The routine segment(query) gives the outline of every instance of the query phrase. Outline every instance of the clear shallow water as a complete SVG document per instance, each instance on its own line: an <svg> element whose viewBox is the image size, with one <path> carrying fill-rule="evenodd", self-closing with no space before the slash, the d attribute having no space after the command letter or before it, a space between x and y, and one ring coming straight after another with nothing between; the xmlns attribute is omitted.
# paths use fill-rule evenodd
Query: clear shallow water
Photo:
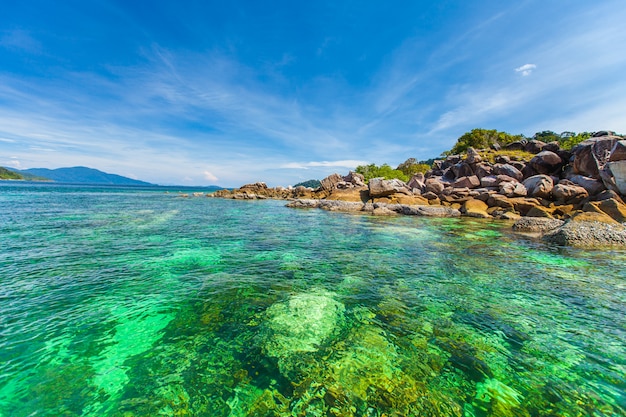
<svg viewBox="0 0 626 417"><path fill-rule="evenodd" d="M251 202L201 198L185 199L148 189L0 184L0 416L563 416L626 416L626 251L589 251L567 248L552 248L510 233L509 226L464 219L383 218L287 208L277 201Z"/></svg>

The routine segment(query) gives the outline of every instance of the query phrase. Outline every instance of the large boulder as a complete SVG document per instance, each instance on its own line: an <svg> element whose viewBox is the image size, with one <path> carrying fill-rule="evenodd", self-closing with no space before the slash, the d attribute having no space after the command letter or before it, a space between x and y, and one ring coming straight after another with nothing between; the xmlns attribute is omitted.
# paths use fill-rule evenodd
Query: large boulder
<svg viewBox="0 0 626 417"><path fill-rule="evenodd" d="M562 226L544 235L544 239L549 242L562 245L588 247L599 246L619 246L623 247L626 243L626 227L617 223L606 223L598 221L581 221L583 217L578 217L579 220L573 219L568 221Z"/></svg>
<svg viewBox="0 0 626 417"><path fill-rule="evenodd" d="M524 150L531 153L536 154L540 153L546 145L546 143L538 140L533 139L527 142L524 147Z"/></svg>
<svg viewBox="0 0 626 417"><path fill-rule="evenodd" d="M626 140L620 140L615 143L615 144L612 149L611 152L609 159L610 162L620 161L622 160L626 160Z"/></svg>
<svg viewBox="0 0 626 417"><path fill-rule="evenodd" d="M612 150L616 143L623 138L610 135L609 136L595 137L588 139L575 146L571 151L574 156L573 167L574 173L598 179L600 178L600 171L609 159Z"/></svg>
<svg viewBox="0 0 626 417"><path fill-rule="evenodd" d="M574 175L566 178L573 183L578 185L584 188L591 197L598 194L606 189L602 181L581 175Z"/></svg>
<svg viewBox="0 0 626 417"><path fill-rule="evenodd" d="M481 182L478 177L474 175L469 175L471 176L464 176L457 179L452 185L455 188L469 188L471 189L480 187L481 183Z"/></svg>
<svg viewBox="0 0 626 417"><path fill-rule="evenodd" d="M569 181L564 180L552 188L552 195L554 199L562 203L569 202L575 203L581 201L589 196L588 192L584 188Z"/></svg>
<svg viewBox="0 0 626 417"><path fill-rule="evenodd" d="M392 179L388 180L383 178L374 178L369 180L369 194L370 198L378 198L385 197L389 196L393 194L400 193L408 195L413 195L405 183L398 179Z"/></svg>
<svg viewBox="0 0 626 417"><path fill-rule="evenodd" d="M488 175L490 176L485 176L481 178L480 183L481 187L490 188L497 187L499 183L497 177L492 175Z"/></svg>
<svg viewBox="0 0 626 417"><path fill-rule="evenodd" d="M459 162L451 167L451 169L454 175L454 178L458 178L466 176L470 176L474 175L472 168L468 163L464 162Z"/></svg>
<svg viewBox="0 0 626 417"><path fill-rule="evenodd" d="M336 189L337 188L337 184L344 181L342 176L336 173L334 173L320 181L322 189L328 192L330 192Z"/></svg>
<svg viewBox="0 0 626 417"><path fill-rule="evenodd" d="M523 217L517 220L516 220L513 226L514 231L529 233L541 233L552 230L556 229L564 224L563 220L554 219L538 217Z"/></svg>
<svg viewBox="0 0 626 417"><path fill-rule="evenodd" d="M546 175L538 175L527 178L523 183L523 184L527 190L528 196L542 198L548 198L550 195L554 186L553 180L550 176Z"/></svg>
<svg viewBox="0 0 626 417"><path fill-rule="evenodd" d="M626 206L615 199L608 199L603 201L593 202L589 202L583 207L583 211L593 211L605 213L613 219L617 221L622 223L626 222Z"/></svg>
<svg viewBox="0 0 626 417"><path fill-rule="evenodd" d="M425 184L425 191L426 193L431 192L437 195L441 194L445 188L445 184L440 180L436 178L430 178L426 179Z"/></svg>
<svg viewBox="0 0 626 417"><path fill-rule="evenodd" d="M466 215L470 217L485 218L491 218L491 215L488 214L487 211L489 207L486 203L480 200L474 199L470 199L465 202L463 206L463 210Z"/></svg>
<svg viewBox="0 0 626 417"><path fill-rule="evenodd" d="M482 158L480 155L474 148L471 147L466 150L467 156L465 162L470 165L475 164L482 162Z"/></svg>
<svg viewBox="0 0 626 417"><path fill-rule="evenodd" d="M626 160L621 160L619 161L609 162L604 169L600 171L601 177L603 181L607 188L616 189L622 196L626 196Z"/></svg>
<svg viewBox="0 0 626 417"><path fill-rule="evenodd" d="M521 171L509 163L505 164L496 164L493 166L493 170L496 175L506 175L510 177L514 178L518 181L522 181L523 175Z"/></svg>
<svg viewBox="0 0 626 417"><path fill-rule="evenodd" d="M417 173L412 176L412 177L407 184L408 188L412 190L417 189L421 192L424 192L425 188L425 177L423 173Z"/></svg>
<svg viewBox="0 0 626 417"><path fill-rule="evenodd" d="M346 176L342 177L343 181L344 182L350 184L355 187L365 187L365 182L364 177L362 174L351 171Z"/></svg>
<svg viewBox="0 0 626 417"><path fill-rule="evenodd" d="M501 182L499 185L499 194L503 195L507 197L523 197L527 195L527 190L524 185L516 181L514 182Z"/></svg>
<svg viewBox="0 0 626 417"><path fill-rule="evenodd" d="M563 163L562 159L556 153L549 151L541 151L534 157L530 160L529 164L533 170L539 174L550 174L557 171L562 167Z"/></svg>

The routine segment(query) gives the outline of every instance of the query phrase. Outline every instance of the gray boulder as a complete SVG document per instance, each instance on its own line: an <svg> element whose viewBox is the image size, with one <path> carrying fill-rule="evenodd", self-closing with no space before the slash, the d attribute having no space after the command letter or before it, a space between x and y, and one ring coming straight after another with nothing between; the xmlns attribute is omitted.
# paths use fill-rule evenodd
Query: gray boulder
<svg viewBox="0 0 626 417"><path fill-rule="evenodd" d="M351 184L355 187L364 187L365 185L364 177L362 174L351 171L350 171L348 175L347 175L342 178L344 182Z"/></svg>
<svg viewBox="0 0 626 417"><path fill-rule="evenodd" d="M438 195L442 193L445 187L445 185L443 182L436 178L428 178L425 182L425 191L426 193L431 192Z"/></svg>
<svg viewBox="0 0 626 417"><path fill-rule="evenodd" d="M584 188L591 197L598 194L606 189L602 181L581 175L574 175L567 178L571 182L580 186Z"/></svg>
<svg viewBox="0 0 626 417"><path fill-rule="evenodd" d="M626 160L626 140L619 140L621 141L617 141L611 150L611 153L609 158L609 162L612 162Z"/></svg>
<svg viewBox="0 0 626 417"><path fill-rule="evenodd" d="M589 194L586 189L567 180L563 180L552 189L552 195L554 199L560 202L578 202L589 196Z"/></svg>
<svg viewBox="0 0 626 417"><path fill-rule="evenodd" d="M471 189L480 187L481 183L478 177L474 175L470 175L472 176L464 176L459 178L452 184L453 188L467 188Z"/></svg>
<svg viewBox="0 0 626 417"><path fill-rule="evenodd" d="M524 147L525 152L531 152L529 153L537 154L543 150L543 149L546 145L546 143L538 140L532 140L528 141Z"/></svg>
<svg viewBox="0 0 626 417"><path fill-rule="evenodd" d="M369 180L369 192L370 198L380 198L389 196L398 193L409 195L413 195L405 183L398 179L393 179L387 180L383 178L374 178Z"/></svg>
<svg viewBox="0 0 626 417"><path fill-rule="evenodd" d="M467 149L467 156L465 162L468 164L476 164L482 162L482 158L480 155L474 148L471 147Z"/></svg>
<svg viewBox="0 0 626 417"><path fill-rule="evenodd" d="M322 189L329 192L334 190L337 189L337 184L344 181L342 176L336 173L334 173L320 181Z"/></svg>
<svg viewBox="0 0 626 417"><path fill-rule="evenodd" d="M556 229L564 224L564 221L556 219L543 218L537 217L523 217L515 221L513 225L513 229L514 231L530 233L541 233L552 230Z"/></svg>
<svg viewBox="0 0 626 417"><path fill-rule="evenodd" d="M496 175L506 175L510 177L514 178L519 181L522 181L523 175L521 171L510 164L496 164L493 166L493 170Z"/></svg>
<svg viewBox="0 0 626 417"><path fill-rule="evenodd" d="M529 164L536 173L541 174L550 174L557 171L562 167L563 163L562 159L556 153L549 151L541 151L534 157L530 160Z"/></svg>
<svg viewBox="0 0 626 417"><path fill-rule="evenodd" d="M412 176L412 177L407 184L408 188L411 189L419 189L422 193L425 189L425 178L423 173L417 173Z"/></svg>
<svg viewBox="0 0 626 417"><path fill-rule="evenodd" d="M600 171L608 161L612 150L616 143L623 138L614 136L605 136L601 137L594 137L586 140L577 145L571 150L574 157L573 165L574 173L598 179L600 178Z"/></svg>
<svg viewBox="0 0 626 417"><path fill-rule="evenodd" d="M527 190L530 197L548 198L554 186L554 183L551 177L547 175L537 175L528 178L522 182Z"/></svg>
<svg viewBox="0 0 626 417"><path fill-rule="evenodd" d="M502 182L499 186L499 194L503 195L507 197L523 197L527 195L527 190L524 185L518 182Z"/></svg>
<svg viewBox="0 0 626 417"><path fill-rule="evenodd" d="M562 226L545 234L543 239L551 243L561 245L585 247L610 246L622 246L626 245L626 227L617 223L611 223L580 221L569 220Z"/></svg>

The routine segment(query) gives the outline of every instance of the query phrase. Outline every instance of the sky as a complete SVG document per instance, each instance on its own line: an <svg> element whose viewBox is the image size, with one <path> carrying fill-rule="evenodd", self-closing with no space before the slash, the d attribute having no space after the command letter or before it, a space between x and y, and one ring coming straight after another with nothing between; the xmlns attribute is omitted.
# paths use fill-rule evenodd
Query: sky
<svg viewBox="0 0 626 417"><path fill-rule="evenodd" d="M459 136L477 127L530 136L542 130L582 132L604 130L626 133L626 6L622 0L520 0L304 1L206 0L200 1L76 0L0 0L0 165L19 169L85 166L158 184L239 186L257 181L286 186L310 179L320 179L335 172L345 175L358 165L371 163L397 165L411 157L421 160L436 157L453 146Z"/></svg>

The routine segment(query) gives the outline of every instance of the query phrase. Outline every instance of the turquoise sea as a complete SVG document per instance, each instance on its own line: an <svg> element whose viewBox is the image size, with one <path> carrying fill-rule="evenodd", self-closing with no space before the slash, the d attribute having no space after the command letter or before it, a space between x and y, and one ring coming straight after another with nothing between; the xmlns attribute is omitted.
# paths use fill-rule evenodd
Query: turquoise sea
<svg viewBox="0 0 626 417"><path fill-rule="evenodd" d="M71 186L0 182L0 416L366 416L626 416L626 249L590 250L553 247L511 232L509 224L464 219L394 218L285 208L283 201L239 201L203 198L183 198L162 189Z"/></svg>

